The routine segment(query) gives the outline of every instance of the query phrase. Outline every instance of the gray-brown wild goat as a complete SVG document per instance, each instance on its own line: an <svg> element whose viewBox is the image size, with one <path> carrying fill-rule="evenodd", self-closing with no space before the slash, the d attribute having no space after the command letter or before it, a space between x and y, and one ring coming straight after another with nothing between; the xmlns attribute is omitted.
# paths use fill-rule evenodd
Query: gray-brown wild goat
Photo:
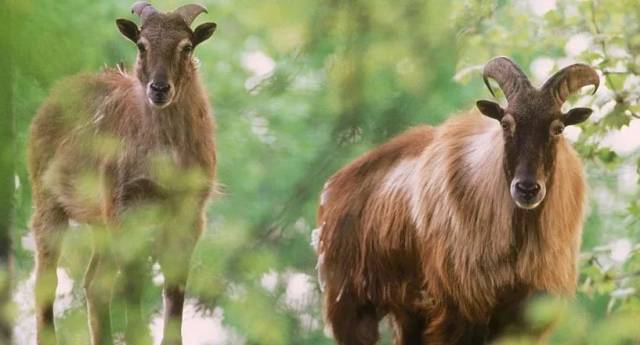
<svg viewBox="0 0 640 345"><path fill-rule="evenodd" d="M496 80L507 98L508 106L504 109L495 102L478 101L477 106L484 117L475 112L455 117L438 127L423 126L412 129L364 155L339 171L328 180L321 198L316 235L319 277L323 288L325 317L339 345L371 345L378 340L378 323L384 315L391 314L397 344L483 344L500 334L511 321L516 320L522 302L535 291L563 295L573 293L576 285L576 270L585 201L585 182L580 159L562 134L563 127L583 122L591 113L590 109L578 107L562 114L561 107L569 95L586 85L599 85L599 77L591 67L580 64L571 65L559 71L539 89L534 88L514 62L503 56L489 61L484 69L485 82L491 91L487 78Z"/></svg>
<svg viewBox="0 0 640 345"><path fill-rule="evenodd" d="M35 207L32 222L37 247L36 270L36 309L38 344L56 344L53 305L57 281L56 270L63 232L71 219L92 227L93 249L84 280L92 345L112 344L110 309L112 290L127 307L126 343L131 344L149 343L148 326L140 308L149 254L157 259L164 275L164 325L163 344L180 344L182 311L191 254L205 223L204 209L213 187L216 162L213 119L205 91L197 73L193 49L214 34L216 23L203 23L193 30L189 27L197 15L207 11L203 6L194 4L182 6L172 12L162 14L145 1L133 4L132 12L140 17L140 27L128 19L115 20L120 32L138 46L138 53L133 74L126 73L122 68L108 69L97 75L78 75L60 83L39 110L32 123L29 145L29 167ZM122 275L123 285L113 291L113 278L118 269ZM147 236L141 228L154 230L153 236ZM152 224L160 216L164 217L162 223ZM140 217L150 224L140 225Z"/></svg>

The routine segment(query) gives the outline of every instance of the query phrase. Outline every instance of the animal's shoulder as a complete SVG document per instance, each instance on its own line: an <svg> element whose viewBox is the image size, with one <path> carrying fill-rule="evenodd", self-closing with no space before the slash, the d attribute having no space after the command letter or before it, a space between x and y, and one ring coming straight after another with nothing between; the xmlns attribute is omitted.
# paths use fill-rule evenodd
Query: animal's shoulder
<svg viewBox="0 0 640 345"><path fill-rule="evenodd" d="M102 96L108 95L115 92L121 91L125 93L134 89L136 85L135 78L128 74L120 67L107 68L97 73L82 72L65 78L56 83L53 87L51 92L51 96L61 102L66 102L75 101L79 98Z"/></svg>
<svg viewBox="0 0 640 345"><path fill-rule="evenodd" d="M371 172L380 172L400 161L418 157L436 141L458 141L464 138L482 134L486 132L492 132L492 121L474 111L470 111L453 117L438 127L433 127L425 125L414 127L394 137L385 143L367 152L342 169L332 177L332 181L350 176L361 178Z"/></svg>

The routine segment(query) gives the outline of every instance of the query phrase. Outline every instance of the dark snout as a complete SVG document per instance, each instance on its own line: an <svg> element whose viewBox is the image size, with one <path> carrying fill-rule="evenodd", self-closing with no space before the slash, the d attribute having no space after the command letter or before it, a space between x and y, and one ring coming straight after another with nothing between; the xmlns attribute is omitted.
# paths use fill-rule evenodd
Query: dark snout
<svg viewBox="0 0 640 345"><path fill-rule="evenodd" d="M511 184L510 190L512 198L517 206L524 209L534 209L541 203L545 196L546 192L545 184L542 182L532 178L514 178Z"/></svg>
<svg viewBox="0 0 640 345"><path fill-rule="evenodd" d="M164 78L154 78L148 85L147 91L147 95L152 105L162 108L170 104L173 97L174 92L173 88L169 82Z"/></svg>

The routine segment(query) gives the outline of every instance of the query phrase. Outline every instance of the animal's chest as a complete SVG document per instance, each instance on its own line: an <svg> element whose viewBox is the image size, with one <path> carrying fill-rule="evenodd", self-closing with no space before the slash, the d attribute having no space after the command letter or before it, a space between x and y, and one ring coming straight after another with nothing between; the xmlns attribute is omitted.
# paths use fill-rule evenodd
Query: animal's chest
<svg viewBox="0 0 640 345"><path fill-rule="evenodd" d="M118 163L118 180L120 180L120 193L127 195L137 195L158 197L163 196L175 195L179 193L195 193L206 189L209 183L208 175L198 157L193 151L193 147L187 146L179 146L157 140L151 145L141 145L132 149L130 154L122 157Z"/></svg>
<svg viewBox="0 0 640 345"><path fill-rule="evenodd" d="M197 159L189 152L188 148L182 148L161 143L154 144L137 150L136 154L129 157L122 163L135 167L139 167L139 173L143 173L149 177L170 173L184 173L191 169L195 169L198 165Z"/></svg>

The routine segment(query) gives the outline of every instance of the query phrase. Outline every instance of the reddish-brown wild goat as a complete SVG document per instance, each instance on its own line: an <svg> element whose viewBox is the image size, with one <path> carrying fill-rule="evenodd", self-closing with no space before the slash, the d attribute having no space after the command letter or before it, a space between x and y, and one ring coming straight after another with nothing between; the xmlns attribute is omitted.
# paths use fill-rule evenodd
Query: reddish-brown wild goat
<svg viewBox="0 0 640 345"><path fill-rule="evenodd" d="M534 292L564 295L573 293L576 285L576 270L585 201L585 182L580 159L562 134L563 128L586 120L592 111L587 108L576 108L562 114L561 107L569 95L586 85L599 86L599 77L591 67L580 64L571 65L559 71L539 89L534 88L514 62L503 56L491 60L484 68L484 81L490 89L487 78L495 79L507 98L508 106L504 109L494 102L477 101L478 109L485 117L474 112L456 117L435 128L424 126L412 129L364 155L339 171L328 180L321 198L316 235L319 277L324 296L324 315L338 343L344 345L371 345L378 340L378 323L387 313L392 316L396 344L482 344L495 338L517 315L523 301Z"/></svg>
<svg viewBox="0 0 640 345"><path fill-rule="evenodd" d="M63 231L71 219L91 226L94 240L92 256L84 279L92 345L113 344L110 326L110 304L114 273L119 269L124 281L116 293L127 306L126 343L133 344L149 343L148 326L140 310L143 285L140 281L149 255L156 257L165 277L164 286L165 322L163 344L180 344L183 302L191 254L204 225L204 208L212 190L216 163L213 120L206 94L198 76L193 48L213 35L216 23L203 23L193 30L189 27L196 17L207 10L201 5L186 5L168 13L159 12L149 3L137 2L131 10L140 17L140 27L130 20L118 19L116 23L121 33L137 45L138 51L134 72L130 74L120 68L107 70L97 75L81 75L62 82L45 102L33 120L29 145L29 164L35 207L32 223L37 248L36 271L36 314L39 345L56 343L52 309L57 284L56 271ZM166 217L163 224L151 224L155 231L152 244L156 250L140 251L149 239L133 234L136 227L127 221L134 210L155 209L155 215Z"/></svg>

